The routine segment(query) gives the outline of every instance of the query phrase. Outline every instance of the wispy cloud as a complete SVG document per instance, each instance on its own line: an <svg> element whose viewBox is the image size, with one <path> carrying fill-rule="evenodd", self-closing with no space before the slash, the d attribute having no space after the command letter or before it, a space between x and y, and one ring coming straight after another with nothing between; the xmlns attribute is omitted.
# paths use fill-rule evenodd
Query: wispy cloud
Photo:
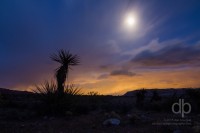
<svg viewBox="0 0 200 133"><path fill-rule="evenodd" d="M136 75L137 74L127 70L115 70L111 72L110 75L113 76L126 76L131 77Z"/></svg>
<svg viewBox="0 0 200 133"><path fill-rule="evenodd" d="M200 48L198 44L190 45L183 43L185 42L181 42L171 43L170 42L166 45L163 45L159 48L158 46L157 48L153 50L149 49L144 50L137 54L131 61L132 63L141 65L142 66L150 67L155 66L155 67L174 66L182 66L180 65L191 66L200 65Z"/></svg>

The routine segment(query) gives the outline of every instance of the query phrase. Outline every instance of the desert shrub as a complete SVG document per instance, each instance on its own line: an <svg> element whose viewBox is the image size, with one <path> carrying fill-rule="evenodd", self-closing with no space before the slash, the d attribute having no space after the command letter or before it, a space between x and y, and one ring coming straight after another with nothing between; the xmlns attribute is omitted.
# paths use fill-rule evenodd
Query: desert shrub
<svg viewBox="0 0 200 133"><path fill-rule="evenodd" d="M146 110L148 110L160 112L162 111L163 112L171 112L172 103L173 105L175 102L179 102L177 101L182 97L178 96L177 95L176 91L175 90L171 96L163 97L162 96L162 101L160 97L159 99L159 95L158 95L154 92L153 91L153 95L150 101L149 103L148 101L147 105L146 103L143 108ZM153 99L155 100L152 100Z"/></svg>
<svg viewBox="0 0 200 133"><path fill-rule="evenodd" d="M82 92L81 94L81 89L73 84L69 84L65 86L67 87L64 88L64 95L76 96L79 95L79 96L84 94Z"/></svg>
<svg viewBox="0 0 200 133"><path fill-rule="evenodd" d="M90 104L92 110L96 110L96 109L100 108L100 104L102 103L102 97L104 96L100 95L100 93L93 91L90 92L88 92L86 96L89 104Z"/></svg>
<svg viewBox="0 0 200 133"><path fill-rule="evenodd" d="M96 96L101 95L97 92L93 91L89 92L88 91L87 95L92 96Z"/></svg>
<svg viewBox="0 0 200 133"><path fill-rule="evenodd" d="M162 111L162 105L161 98L156 90L152 92L152 96L150 101L148 102L146 102L148 103L144 105L144 109L146 110L157 111L159 112Z"/></svg>
<svg viewBox="0 0 200 133"><path fill-rule="evenodd" d="M136 106L138 107L142 107L143 105L143 103L145 99L146 90L144 89L140 89L142 90L138 90L136 93Z"/></svg>
<svg viewBox="0 0 200 133"><path fill-rule="evenodd" d="M176 92L175 90L171 96L164 98L166 99L163 98L162 106L162 110L166 112L171 112L171 110L172 104L178 101L180 97L178 97Z"/></svg>
<svg viewBox="0 0 200 133"><path fill-rule="evenodd" d="M0 107L12 107L14 105L13 101L4 94L1 94L0 92Z"/></svg>
<svg viewBox="0 0 200 133"><path fill-rule="evenodd" d="M192 111L197 112L199 112L200 110L200 89L188 89L187 91L186 89L186 94L190 97L188 98L192 101L190 101L192 105L192 109L193 107Z"/></svg>
<svg viewBox="0 0 200 133"><path fill-rule="evenodd" d="M57 87L55 83L53 82L48 82L46 81L43 85L37 86L36 85L36 90L33 90L35 93L39 95L42 100L48 103L50 103L56 99L57 97L57 92L56 94Z"/></svg>
<svg viewBox="0 0 200 133"><path fill-rule="evenodd" d="M41 104L38 105L39 107L38 113L44 115L42 114L49 115L61 115L65 114L66 111L70 110L71 106L74 105L75 99L76 96L81 95L82 95L79 88L72 84L66 85L63 96L58 93L57 92L57 85L53 82L45 82L45 84L40 86L36 86L36 90L33 91L38 95L41 101Z"/></svg>
<svg viewBox="0 0 200 133"><path fill-rule="evenodd" d="M186 94L191 98L196 100L200 100L200 90L198 89L188 89L187 91L186 89Z"/></svg>
<svg viewBox="0 0 200 133"><path fill-rule="evenodd" d="M158 101L160 101L162 98L161 97L156 90L154 91L153 92L153 96L152 94L151 102Z"/></svg>

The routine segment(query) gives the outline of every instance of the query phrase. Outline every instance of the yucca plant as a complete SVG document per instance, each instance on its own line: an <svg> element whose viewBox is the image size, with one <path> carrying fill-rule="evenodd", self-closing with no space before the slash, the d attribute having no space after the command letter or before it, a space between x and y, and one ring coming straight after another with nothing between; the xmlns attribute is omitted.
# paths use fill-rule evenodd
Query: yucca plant
<svg viewBox="0 0 200 133"><path fill-rule="evenodd" d="M45 81L46 82L42 85L36 85L36 90L32 90L36 93L42 95L51 95L55 93L57 88L56 84L52 81L51 82Z"/></svg>
<svg viewBox="0 0 200 133"><path fill-rule="evenodd" d="M36 90L32 90L37 94L39 94L39 95L47 98L48 97L57 97L58 95L57 90L57 86L53 81L49 82L47 81L42 85L36 85ZM64 96L68 96L69 95L73 96L77 95L81 95L84 93L81 93L81 89L73 84L67 84L64 88Z"/></svg>
<svg viewBox="0 0 200 133"><path fill-rule="evenodd" d="M51 82L45 81L45 83L41 85L36 85L36 89L34 90L33 91L40 96L41 96L42 99L49 103L53 101L55 101L55 100L57 97L57 86L52 80Z"/></svg>
<svg viewBox="0 0 200 133"><path fill-rule="evenodd" d="M54 54L50 56L51 59L61 64L61 66L56 69L56 73L55 75L57 83L56 81L56 83L52 81L53 82L45 82L44 85L36 86L36 90L33 91L35 92L41 96L42 96L43 102L45 103L44 106L45 106L44 109L48 112L54 113L61 114L70 108L70 106L74 104L74 99L73 99L75 95L81 95L80 90L79 88L72 84L69 84L65 86L65 82L68 76L69 70L71 67L79 64L79 57L76 55L71 54L69 51L67 51L60 49L57 54Z"/></svg>
<svg viewBox="0 0 200 133"><path fill-rule="evenodd" d="M57 54L54 54L50 56L51 59L56 62L60 63L61 66L56 69L56 74L55 74L57 82L57 90L59 94L64 94L64 90L65 82L67 78L69 73L69 69L71 69L71 66L79 65L80 61L79 62L79 57L78 55L74 55L69 52L70 51L66 51L62 49L60 50L59 50Z"/></svg>
<svg viewBox="0 0 200 133"><path fill-rule="evenodd" d="M48 113L46 114L60 115L64 114L65 111L70 110L70 109L76 102L75 96L80 95L82 95L81 91L82 90L73 84L69 84L65 86L63 96L62 94L62 98L60 95L57 91L57 87L56 83L52 81L50 82L46 81L43 85L36 85L36 89L34 90L33 91L40 96L40 99L43 104L40 111L44 112L42 114Z"/></svg>

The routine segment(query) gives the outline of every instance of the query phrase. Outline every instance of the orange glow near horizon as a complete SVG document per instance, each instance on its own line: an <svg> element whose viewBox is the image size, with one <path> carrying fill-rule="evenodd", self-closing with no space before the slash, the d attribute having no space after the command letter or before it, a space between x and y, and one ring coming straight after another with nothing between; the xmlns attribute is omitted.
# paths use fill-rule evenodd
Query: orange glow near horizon
<svg viewBox="0 0 200 133"><path fill-rule="evenodd" d="M92 77L87 76L87 77L82 76L82 77L77 75L76 77L80 77L72 80L70 82L75 84L81 88L82 92L86 94L91 91L93 91L97 92L101 94L109 94L120 95L125 93L128 91L134 90L142 88L150 89L151 88L157 88L161 89L166 88L196 88L200 87L200 74L199 76L200 70L196 69L192 69L194 70L180 70L168 72L169 71L158 71L150 72L152 71L147 72L143 72L138 75L129 77L127 76L111 76L107 78L99 80ZM34 90L35 85L26 86L20 85L22 86L18 86L15 88L20 88L20 90L25 90L30 91Z"/></svg>

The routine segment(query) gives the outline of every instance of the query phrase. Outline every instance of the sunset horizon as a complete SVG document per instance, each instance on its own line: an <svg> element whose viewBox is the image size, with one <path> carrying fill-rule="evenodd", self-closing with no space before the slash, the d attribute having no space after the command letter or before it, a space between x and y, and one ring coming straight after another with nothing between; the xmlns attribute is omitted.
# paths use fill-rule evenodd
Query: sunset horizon
<svg viewBox="0 0 200 133"><path fill-rule="evenodd" d="M136 89L145 88L196 88L200 87L200 77L198 73L200 73L200 27L198 23L200 23L200 18L198 14L200 11L199 2L192 2L186 1L186 6L179 5L179 0L173 2L167 1L163 2L157 1L118 1L114 2L110 1L89 2L85 1L77 1L25 2L1 2L1 10L0 53L1 59L0 74L0 87L5 88L30 91L37 85L41 84L47 80L49 81L55 78L54 72L58 65L50 60L49 56L53 53L60 49L68 50L72 53L80 56L81 65L75 67L69 73L69 82L78 85L85 92L96 91L102 94L121 94L127 91Z"/></svg>

